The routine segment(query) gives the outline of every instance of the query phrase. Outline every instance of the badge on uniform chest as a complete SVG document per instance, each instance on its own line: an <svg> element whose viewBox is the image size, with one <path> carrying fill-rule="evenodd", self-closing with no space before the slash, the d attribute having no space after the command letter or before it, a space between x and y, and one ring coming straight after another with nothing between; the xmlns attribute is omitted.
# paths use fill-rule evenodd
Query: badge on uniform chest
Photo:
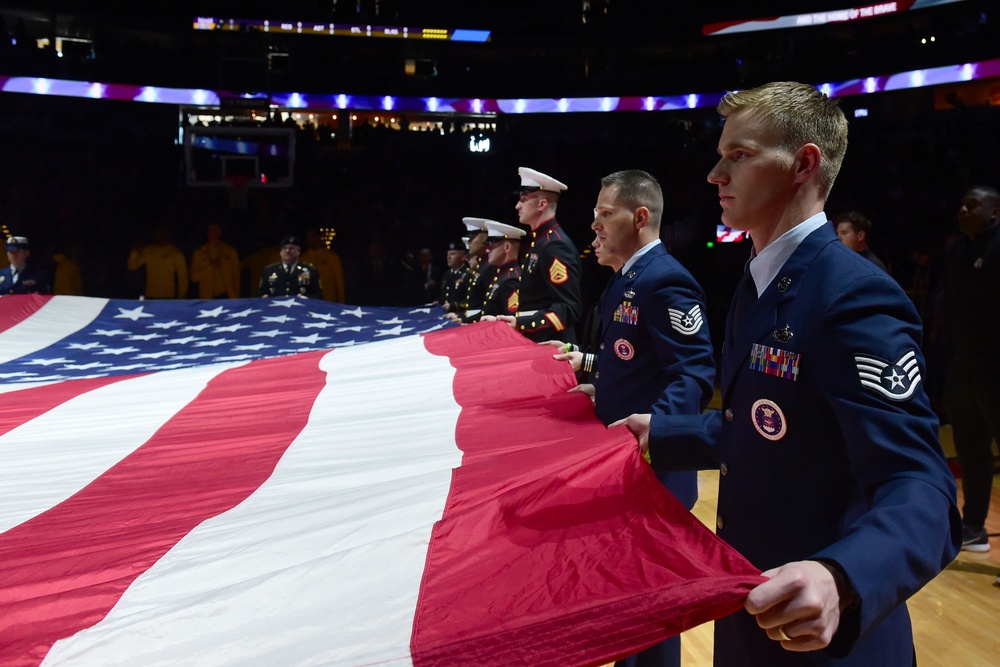
<svg viewBox="0 0 1000 667"><path fill-rule="evenodd" d="M639 309L637 306L633 306L631 301L624 301L619 304L614 313L613 322L635 325L638 323Z"/></svg>
<svg viewBox="0 0 1000 667"><path fill-rule="evenodd" d="M623 361L629 361L635 356L635 349L631 342L623 338L622 338L615 341L613 348L616 355Z"/></svg>
<svg viewBox="0 0 1000 667"><path fill-rule="evenodd" d="M533 273L537 265L538 261L538 253L529 253L528 259L526 267L526 271L529 273Z"/></svg>
<svg viewBox="0 0 1000 667"><path fill-rule="evenodd" d="M767 399L758 399L751 408L751 419L755 428L760 435L770 441L776 441L782 439L787 431L787 423L784 413L775 402Z"/></svg>

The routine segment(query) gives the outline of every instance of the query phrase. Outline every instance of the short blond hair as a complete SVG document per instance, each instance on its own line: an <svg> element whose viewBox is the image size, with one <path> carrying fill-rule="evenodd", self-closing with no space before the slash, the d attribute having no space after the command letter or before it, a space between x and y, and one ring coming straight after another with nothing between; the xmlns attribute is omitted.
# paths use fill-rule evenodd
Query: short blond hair
<svg viewBox="0 0 1000 667"><path fill-rule="evenodd" d="M820 183L824 197L828 197L842 164L846 152L848 140L848 122L838 103L812 86L795 82L772 82L752 89L727 93L718 104L717 111L725 118L740 113L752 114L764 120L765 124L782 138L781 148L793 153L807 143L814 143L821 150Z"/></svg>

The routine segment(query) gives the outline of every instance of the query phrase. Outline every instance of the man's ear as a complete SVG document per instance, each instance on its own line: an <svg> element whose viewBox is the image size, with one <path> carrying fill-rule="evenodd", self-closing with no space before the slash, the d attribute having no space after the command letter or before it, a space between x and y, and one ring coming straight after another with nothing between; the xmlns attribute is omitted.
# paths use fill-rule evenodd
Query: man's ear
<svg viewBox="0 0 1000 667"><path fill-rule="evenodd" d="M806 143L796 152L795 159L795 181L801 183L808 180L818 173L821 162L821 152L818 146L812 143Z"/></svg>
<svg viewBox="0 0 1000 667"><path fill-rule="evenodd" d="M649 225L650 219L650 212L647 207L641 206L636 209L633 214L633 223L637 230L641 229Z"/></svg>

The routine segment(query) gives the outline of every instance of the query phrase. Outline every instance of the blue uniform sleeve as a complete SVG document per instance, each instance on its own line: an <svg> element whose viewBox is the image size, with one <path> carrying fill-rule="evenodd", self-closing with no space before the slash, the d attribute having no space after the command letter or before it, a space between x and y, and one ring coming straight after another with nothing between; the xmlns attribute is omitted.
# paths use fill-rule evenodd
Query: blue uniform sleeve
<svg viewBox="0 0 1000 667"><path fill-rule="evenodd" d="M678 272L672 272L658 286L654 303L664 305L644 315L662 374L668 380L651 410L652 414L700 414L711 400L714 389L715 364L704 304L700 291L678 279Z"/></svg>
<svg viewBox="0 0 1000 667"><path fill-rule="evenodd" d="M937 419L921 386L926 368L920 349L921 328L918 316L898 286L888 276L870 275L847 287L828 308L818 329L825 338L822 348L828 352L817 359L814 371L824 377L823 392L841 427L849 467L857 486L856 515L847 517L844 537L813 556L839 564L857 595L857 603L845 619L830 653L844 655L861 636L900 605L953 560L960 544L960 518L955 504L956 486L937 439Z"/></svg>
<svg viewBox="0 0 1000 667"><path fill-rule="evenodd" d="M649 441L650 464L656 472L692 470L716 469L720 466L719 441L722 413L718 410L710 410L701 414L666 415L662 414L654 414L651 418Z"/></svg>

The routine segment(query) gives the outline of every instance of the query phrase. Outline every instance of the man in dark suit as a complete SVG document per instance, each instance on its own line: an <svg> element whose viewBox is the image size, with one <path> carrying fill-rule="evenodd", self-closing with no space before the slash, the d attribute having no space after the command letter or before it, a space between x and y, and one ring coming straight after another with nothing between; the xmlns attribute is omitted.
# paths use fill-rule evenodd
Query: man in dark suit
<svg viewBox="0 0 1000 667"><path fill-rule="evenodd" d="M12 236L7 239L6 248L9 266L0 270L0 295L9 294L26 294L31 293L50 294L52 290L50 279L47 272L29 262L30 252L30 245L28 239L23 236Z"/></svg>
<svg viewBox="0 0 1000 667"><path fill-rule="evenodd" d="M258 288L258 297L279 296L296 296L312 298L323 298L318 272L314 266L299 261L302 243L296 236L287 236L282 239L279 250L281 262L265 266Z"/></svg>
<svg viewBox="0 0 1000 667"><path fill-rule="evenodd" d="M716 533L761 569L768 580L749 593L743 610L715 622L715 665L778 667L808 665L911 667L916 661L905 601L951 562L960 546L961 524L955 501L956 485L937 439L938 422L922 386L921 323L909 299L891 277L839 242L823 210L847 147L847 120L836 103L811 86L786 81L726 95L718 106L726 120L718 146L720 158L707 179L718 188L724 225L750 232L754 250L727 317L721 379L723 409L692 417L665 415L649 416L633 415L623 421L649 449L654 467L677 468L715 463L721 469Z"/></svg>
<svg viewBox="0 0 1000 667"><path fill-rule="evenodd" d="M1000 350L995 343L1000 327L1000 192L991 186L979 185L969 189L962 197L956 220L961 234L948 248L945 279L946 324L949 328L951 352L944 397L952 428L956 453L962 470L963 508L963 550L983 553L990 550L990 539L985 524L988 516L994 484L994 461L992 442L1000 439Z"/></svg>
<svg viewBox="0 0 1000 667"><path fill-rule="evenodd" d="M606 425L635 413L700 415L713 395L715 365L705 312L705 294L695 279L665 248L659 237L664 195L656 179L645 171L627 170L603 177L592 224L603 262L621 267L612 277L600 303L601 342L598 350L594 387L595 413ZM679 667L681 648L679 635L618 663L632 667ZM658 472L661 482L690 510L697 500L697 473L693 471Z"/></svg>

